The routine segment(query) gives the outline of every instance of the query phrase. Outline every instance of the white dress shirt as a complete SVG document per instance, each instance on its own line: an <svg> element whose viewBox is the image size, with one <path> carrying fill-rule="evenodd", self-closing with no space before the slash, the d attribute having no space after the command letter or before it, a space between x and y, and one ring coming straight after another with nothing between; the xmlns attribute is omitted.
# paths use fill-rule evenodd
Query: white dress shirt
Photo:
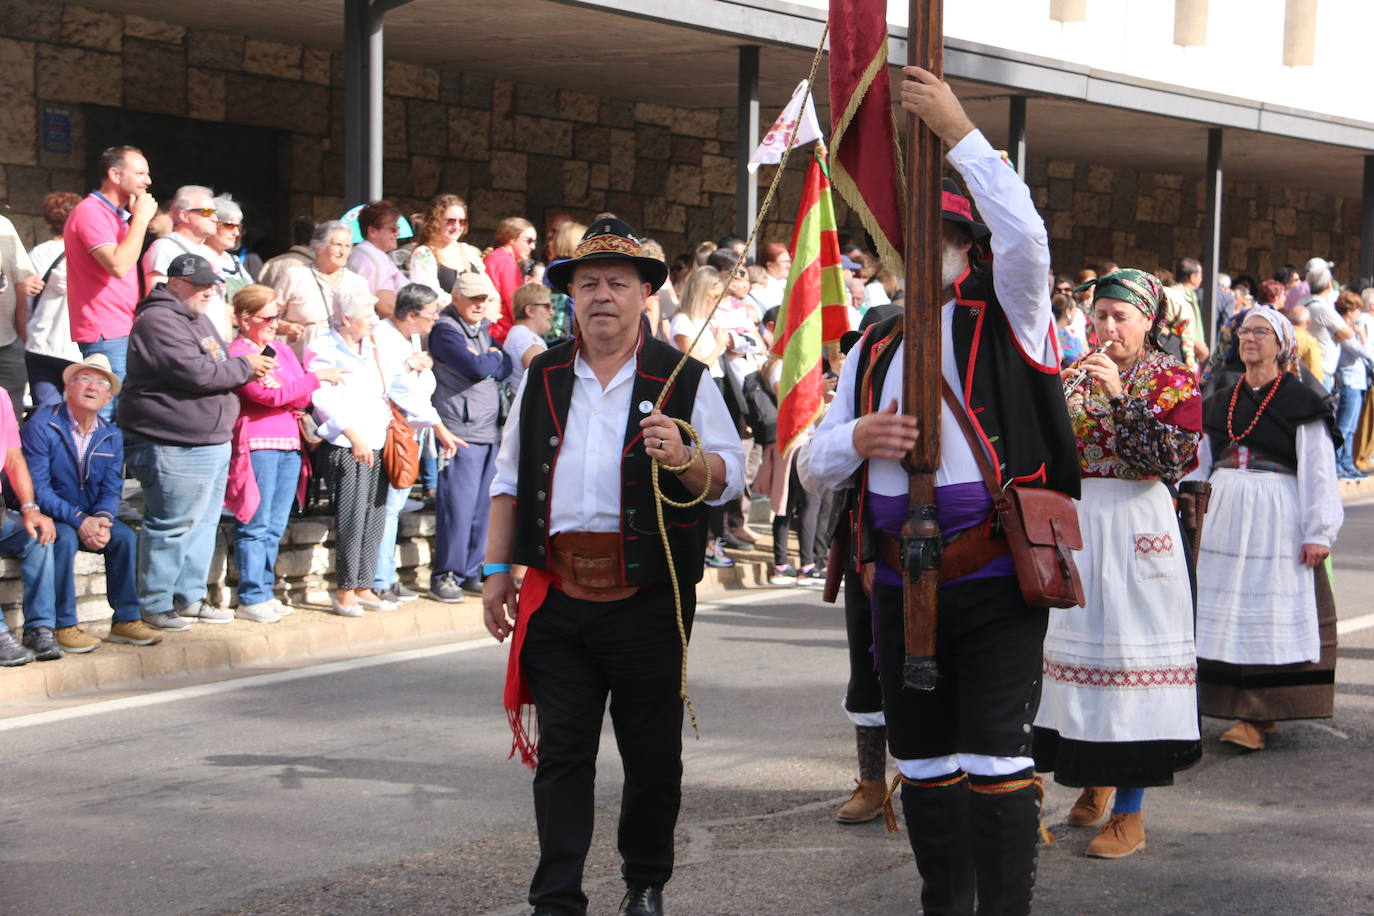
<svg viewBox="0 0 1374 916"><path fill-rule="evenodd" d="M621 456L630 411L639 420L650 413L631 403L637 362L632 356L604 388L579 353L574 364L574 386L553 477L549 526L550 536L564 531L619 531L621 522ZM705 451L722 457L726 471L725 489L710 505L722 505L739 496L743 487L744 457L740 439L717 386L703 372L689 421L699 434ZM503 435L490 495L516 495L520 447L519 420L528 373L519 386Z"/></svg>
<svg viewBox="0 0 1374 916"><path fill-rule="evenodd" d="M1045 280L1050 264L1047 233L1026 185L976 129L951 149L947 157L964 178L973 201L991 233L994 288L1011 329L1023 351L1046 367L1059 367L1051 301ZM844 364L835 396L811 444L808 475L813 484L834 489L844 486L863 461L853 447L855 374L859 360L849 359ZM940 434L941 458L934 481L937 487L982 480L978 465L956 418L942 401ZM876 458L869 463L868 490L881 495L905 495L908 491L908 475L899 462ZM955 302L952 298L942 308L942 373L962 405L964 388L959 378L952 333ZM886 373L877 410L896 400L899 413L903 405L903 344L899 344L891 360L896 371Z"/></svg>

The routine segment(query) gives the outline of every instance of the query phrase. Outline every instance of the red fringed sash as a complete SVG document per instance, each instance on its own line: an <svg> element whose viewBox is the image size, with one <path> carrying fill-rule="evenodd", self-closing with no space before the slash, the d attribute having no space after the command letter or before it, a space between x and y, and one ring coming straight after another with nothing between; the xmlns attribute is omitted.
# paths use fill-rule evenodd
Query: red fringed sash
<svg viewBox="0 0 1374 916"><path fill-rule="evenodd" d="M513 735L513 743L508 759L519 753L521 761L532 770L536 768L538 735L537 718L520 663L520 657L530 618L544 603L549 588L559 585L559 579L549 571L530 567L525 573L517 601L517 617L509 654L503 702Z"/></svg>

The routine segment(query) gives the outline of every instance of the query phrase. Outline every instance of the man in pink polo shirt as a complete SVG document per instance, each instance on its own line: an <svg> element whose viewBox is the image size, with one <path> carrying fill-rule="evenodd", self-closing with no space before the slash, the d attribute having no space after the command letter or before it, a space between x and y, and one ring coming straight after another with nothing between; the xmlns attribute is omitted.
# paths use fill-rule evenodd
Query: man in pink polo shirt
<svg viewBox="0 0 1374 916"><path fill-rule="evenodd" d="M103 175L100 189L89 194L72 212L63 228L71 335L84 356L103 352L117 376L124 378L128 337L139 297L138 260L149 222L157 213L157 201L146 191L151 182L147 160L137 148L123 146L106 149L101 156ZM113 403L100 410L101 418L113 421Z"/></svg>

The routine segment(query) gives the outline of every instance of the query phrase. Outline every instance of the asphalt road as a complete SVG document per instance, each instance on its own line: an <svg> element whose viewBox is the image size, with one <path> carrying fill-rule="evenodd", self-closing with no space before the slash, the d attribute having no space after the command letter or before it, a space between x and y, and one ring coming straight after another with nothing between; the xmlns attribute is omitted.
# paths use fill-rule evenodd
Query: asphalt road
<svg viewBox="0 0 1374 916"><path fill-rule="evenodd" d="M386 913L519 914L535 854L528 771L506 758L509 735L499 701L506 650L485 642L365 659L0 722L0 914L347 914ZM678 870L667 891L668 912L678 916L737 914L910 914L918 911L916 874L904 836L887 836L878 823L845 828L829 818L854 775L852 733L839 708L846 667L840 616L811 590L749 594L700 608L693 646L691 691L703 724L701 741L688 740ZM1146 794L1147 850L1125 861L1101 862L1080 857L1091 834L1062 824L1076 792L1051 785L1045 816L1058 841L1040 852L1037 914L1374 914L1374 887L1369 880L1374 802L1367 785L1374 739L1374 628L1343 636L1335 720L1283 726L1263 754L1239 754L1215 741L1227 723L1206 721L1205 759L1172 787ZM598 831L585 879L595 916L612 913L621 891L613 845L620 767L610 751L600 766ZM1369 561L1373 506L1351 507L1335 567L1343 621L1374 612L1374 578Z"/></svg>

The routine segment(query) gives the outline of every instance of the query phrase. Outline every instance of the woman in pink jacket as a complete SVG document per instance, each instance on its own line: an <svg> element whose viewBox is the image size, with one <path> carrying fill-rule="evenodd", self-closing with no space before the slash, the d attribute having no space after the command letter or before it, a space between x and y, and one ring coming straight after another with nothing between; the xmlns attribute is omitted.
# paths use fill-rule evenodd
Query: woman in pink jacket
<svg viewBox="0 0 1374 916"><path fill-rule="evenodd" d="M275 563L293 502L303 498L310 463L303 461L299 418L311 403L311 394L322 384L339 383L341 371L329 367L306 372L290 347L275 343L276 331L283 307L272 287L252 283L235 294L232 306L240 334L228 345L231 356L257 354L272 350L277 360L277 369L262 378L253 380L238 389L241 407L235 430L225 502L238 519L233 548L238 572L238 600L235 617L265 623L277 622L292 609L274 599Z"/></svg>

